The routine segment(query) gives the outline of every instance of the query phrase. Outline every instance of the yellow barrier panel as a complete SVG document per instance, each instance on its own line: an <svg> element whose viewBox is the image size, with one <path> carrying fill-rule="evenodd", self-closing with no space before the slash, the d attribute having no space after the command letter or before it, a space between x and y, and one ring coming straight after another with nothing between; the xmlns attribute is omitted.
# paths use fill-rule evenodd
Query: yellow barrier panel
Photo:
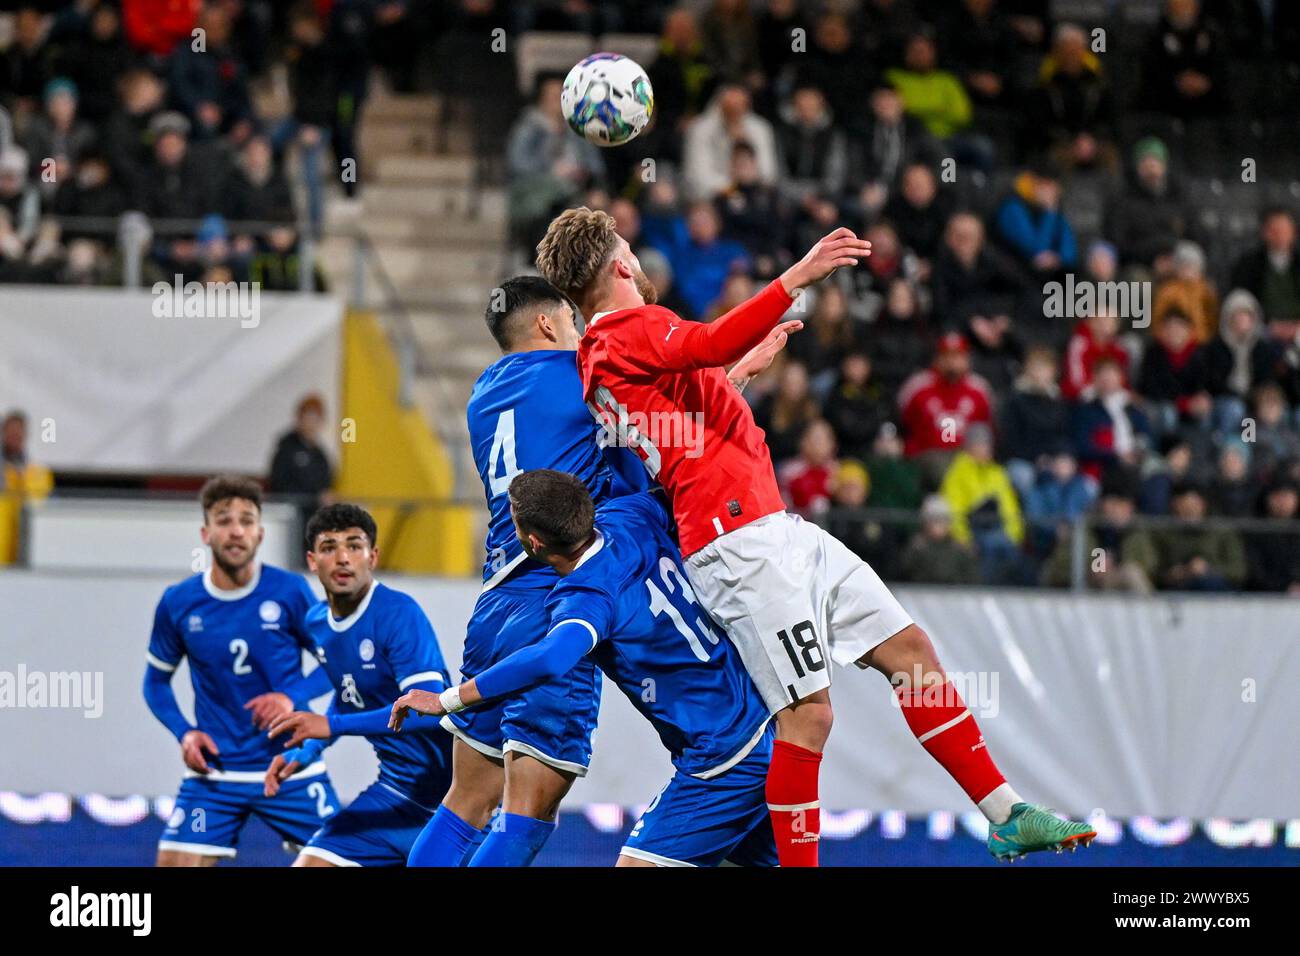
<svg viewBox="0 0 1300 956"><path fill-rule="evenodd" d="M403 408L398 400L399 370L397 359L375 315L351 310L344 320L341 427L343 442L336 492L340 498L355 501L380 500L370 509L378 524L381 567L402 572L467 576L477 572L474 508L454 504L418 504L402 506L391 503L399 499L414 501L449 500L455 491L452 458L416 408Z"/></svg>

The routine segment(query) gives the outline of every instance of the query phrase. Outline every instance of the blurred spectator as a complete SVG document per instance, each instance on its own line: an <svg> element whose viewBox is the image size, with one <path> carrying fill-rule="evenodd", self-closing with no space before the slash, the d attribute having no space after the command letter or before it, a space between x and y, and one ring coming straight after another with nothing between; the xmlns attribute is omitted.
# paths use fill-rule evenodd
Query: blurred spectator
<svg viewBox="0 0 1300 956"><path fill-rule="evenodd" d="M949 333L940 340L934 364L931 368L917 372L905 383L898 396L899 407L907 435L906 450L909 456L922 455L928 460L922 465L932 476L944 472L953 453L963 446L968 428L974 424L988 423L991 419L991 397L986 383L970 371L969 345L959 333Z"/></svg>
<svg viewBox="0 0 1300 956"><path fill-rule="evenodd" d="M770 184L776 183L778 172L775 138L770 122L751 111L751 96L743 85L728 83L721 86L707 108L687 126L683 140L683 178L688 198L710 200L727 187L730 181L731 158L736 143L743 141L753 147L761 183Z"/></svg>
<svg viewBox="0 0 1300 956"><path fill-rule="evenodd" d="M1066 23L1057 27L1051 53L1044 59L1040 69L1039 84L1029 103L1028 118L1037 148L1045 152L1062 169L1101 169L1108 173L1118 173L1119 161L1115 138L1115 118L1111 92L1103 73L1099 57L1088 49L1086 32L1078 25Z"/></svg>
<svg viewBox="0 0 1300 956"><path fill-rule="evenodd" d="M1145 87L1144 101L1152 108L1179 117L1202 117L1221 113L1227 105L1223 41L1216 25L1202 15L1199 0L1165 0L1164 11L1143 58Z"/></svg>
<svg viewBox="0 0 1300 956"><path fill-rule="evenodd" d="M943 478L940 493L952 509L954 539L964 544L973 543L980 559L981 580L989 584L1007 584L1017 582L1023 566L1019 549L1024 537L1024 524L1019 501L1004 468L993 459L993 438L991 428L985 423L974 423L967 428L962 450L957 453Z"/></svg>
<svg viewBox="0 0 1300 956"><path fill-rule="evenodd" d="M789 250L789 214L787 205L776 186L762 181L753 147L742 141L733 148L730 185L717 196L715 202L721 217L723 235L742 244L755 259L755 272L762 278L776 277L793 258Z"/></svg>
<svg viewBox="0 0 1300 956"><path fill-rule="evenodd" d="M1153 535L1158 556L1157 580L1161 587L1177 590L1218 591L1230 590L1240 585L1246 577L1246 558L1241 538L1236 532L1218 525L1204 524L1207 511L1204 495L1196 485L1186 484L1174 488L1171 511L1179 523L1173 528L1157 530Z"/></svg>
<svg viewBox="0 0 1300 956"><path fill-rule="evenodd" d="M1256 511L1258 489L1251 480L1249 445L1236 437L1226 442L1219 454L1216 473L1208 488L1208 500L1210 512L1216 515L1230 517L1248 517Z"/></svg>
<svg viewBox="0 0 1300 956"><path fill-rule="evenodd" d="M869 503L872 507L914 510L920 506L923 494L920 468L913 461L904 457L904 445L897 428L892 422L886 422L881 427L872 444L871 454L865 462L870 479Z"/></svg>
<svg viewBox="0 0 1300 956"><path fill-rule="evenodd" d="M788 197L808 210L814 202L839 199L847 183L847 151L843 133L834 126L824 95L816 87L802 86L796 89L776 128L778 170L783 189ZM832 219L839 214L832 204Z"/></svg>
<svg viewBox="0 0 1300 956"><path fill-rule="evenodd" d="M658 148L656 154L671 159L678 159L680 139L688 121L704 110L713 91L714 69L705 56L697 21L693 13L684 6L670 11L665 18L657 58L648 66L647 74L655 94L655 120L651 133Z"/></svg>
<svg viewBox="0 0 1300 956"><path fill-rule="evenodd" d="M1000 449L1013 484L1023 497L1033 485L1036 475L1053 458L1069 449L1069 406L1062 400L1057 382L1057 364L1054 352L1037 346L1026 354L1023 371L1000 409L999 427Z"/></svg>
<svg viewBox="0 0 1300 956"><path fill-rule="evenodd" d="M726 278L735 271L743 271L749 267L749 257L745 248L736 242L722 238L718 212L711 202L701 201L691 204L685 217L677 215L644 215L641 223L645 241L665 255L672 267L675 286L693 315L703 315L721 292Z"/></svg>
<svg viewBox="0 0 1300 956"><path fill-rule="evenodd" d="M1191 321L1178 310L1166 312L1155 342L1146 348L1137 377L1137 391L1147 400L1147 408L1158 435L1176 431L1181 421L1203 427L1210 427L1213 402L1207 389L1209 381L1205 351L1195 340Z"/></svg>
<svg viewBox="0 0 1300 956"><path fill-rule="evenodd" d="M833 509L825 519L828 530L851 550L865 560L883 577L896 578L907 536L904 523L864 516L859 512L867 503L871 485L867 471L859 461L845 460L840 463L835 478L832 497Z"/></svg>
<svg viewBox="0 0 1300 956"><path fill-rule="evenodd" d="M885 215L894 225L905 247L920 258L923 277L928 277L930 262L938 251L950 214L950 203L939 192L937 179L933 170L924 163L913 163L904 170L899 188L885 207Z"/></svg>
<svg viewBox="0 0 1300 956"><path fill-rule="evenodd" d="M1258 386L1253 393L1254 441L1254 465L1257 476L1266 483L1281 477L1287 463L1300 460L1300 430L1290 417L1285 394L1279 385L1270 382Z"/></svg>
<svg viewBox="0 0 1300 956"><path fill-rule="evenodd" d="M297 244L296 216L291 186L275 160L270 144L264 137L256 136L247 141L240 153L236 168L224 193L223 214L233 222L261 222L275 225L263 233L253 233L243 230L237 232L232 241L233 252L240 262L247 264L250 278L268 289L288 289L296 287L298 263L288 261Z"/></svg>
<svg viewBox="0 0 1300 956"><path fill-rule="evenodd" d="M78 93L75 84L65 78L55 78L47 84L44 97L44 112L30 120L24 139L24 145L32 165L31 174L47 198L53 195L62 183L71 178L76 162L96 141L96 132L90 125L77 117ZM51 179L46 166L52 159L53 166Z"/></svg>
<svg viewBox="0 0 1300 956"><path fill-rule="evenodd" d="M922 583L956 585L978 583L979 577L976 563L971 549L957 540L953 534L952 509L943 496L935 494L927 497L921 508L921 529L908 544L902 558L901 576L904 580Z"/></svg>
<svg viewBox="0 0 1300 956"><path fill-rule="evenodd" d="M849 183L859 189L858 195L850 204L850 212L870 221L885 205L904 168L917 164L932 165L939 159L937 144L922 122L905 111L902 97L894 87L882 85L871 91L869 107L860 129L849 141Z"/></svg>
<svg viewBox="0 0 1300 956"><path fill-rule="evenodd" d="M1158 560L1153 539L1147 530L1134 526L1135 502L1132 482L1108 481L1102 486L1097 519L1086 530L1083 551L1086 560L1085 580L1091 587L1148 594L1153 590L1152 579L1156 572ZM1044 582L1051 586L1064 587L1070 585L1075 546L1072 531L1060 535L1056 546L1044 570Z"/></svg>
<svg viewBox="0 0 1300 956"><path fill-rule="evenodd" d="M1072 426L1076 453L1085 472L1098 479L1114 468L1136 468L1141 462L1145 446L1150 443L1151 431L1148 418L1133 400L1125 384L1120 364L1114 358L1104 357L1095 362L1092 399L1077 406L1074 412Z"/></svg>
<svg viewBox="0 0 1300 956"><path fill-rule="evenodd" d="M995 395L1005 394L1011 387L1020 370L1025 348L1014 330L1009 316L1002 314L993 316L975 315L970 317L963 328L963 332L971 346L971 365L976 375L982 378Z"/></svg>
<svg viewBox="0 0 1300 956"><path fill-rule="evenodd" d="M556 74L540 74L537 79L535 102L521 113L510 132L506 148L509 191L510 229L516 243L531 252L553 216L567 206L590 184L600 180L604 171L598 147L573 134L564 121L560 107L563 77Z"/></svg>
<svg viewBox="0 0 1300 956"><path fill-rule="evenodd" d="M794 54L793 30L802 28L807 36L807 25L799 0L766 0L756 19L760 60L765 77L779 81L784 78L788 68L803 56Z"/></svg>
<svg viewBox="0 0 1300 956"><path fill-rule="evenodd" d="M1268 487L1263 500L1263 517L1275 522L1289 522L1289 526L1282 528L1260 528L1247 533L1245 543L1249 570L1248 587L1252 590L1300 594L1300 531L1295 527L1300 515L1300 491L1294 483L1282 480Z"/></svg>
<svg viewBox="0 0 1300 956"><path fill-rule="evenodd" d="M1144 460L1138 473L1141 477L1138 501L1139 507L1144 514L1155 515L1167 515L1170 511L1174 488L1182 484L1203 482L1209 478L1204 462L1198 461L1191 442L1185 436L1177 436L1172 439L1166 439L1167 443L1163 456L1151 455ZM1124 481L1133 476L1133 469L1116 469L1106 476L1107 483L1120 477Z"/></svg>
<svg viewBox="0 0 1300 956"><path fill-rule="evenodd" d="M3 468L0 490L27 499L41 499L49 495L53 487L53 477L49 468L31 460L28 450L28 420L25 412L15 409L8 411L0 425L0 462Z"/></svg>
<svg viewBox="0 0 1300 956"><path fill-rule="evenodd" d="M1119 366L1124 382L1128 381L1129 355L1118 340L1119 321L1117 316L1107 311L1098 310L1078 323L1066 346L1063 378L1061 384L1062 393L1067 399L1076 400L1089 398L1097 363L1104 359L1112 361Z"/></svg>
<svg viewBox="0 0 1300 956"><path fill-rule="evenodd" d="M1259 303L1248 291L1237 289L1225 297L1221 313L1219 333L1205 348L1207 387L1214 399L1216 428L1226 432L1240 432L1245 414L1247 400L1256 387L1280 380L1283 358L1281 349L1265 336Z"/></svg>
<svg viewBox="0 0 1300 956"><path fill-rule="evenodd" d="M728 78L746 83L752 90L761 87L763 83L757 26L751 11L749 0L713 0L699 22L706 58L712 67Z"/></svg>
<svg viewBox="0 0 1300 956"><path fill-rule="evenodd" d="M202 0L122 0L123 24L125 34L132 47L139 52L162 58L171 54L179 42L189 41L202 5Z"/></svg>
<svg viewBox="0 0 1300 956"><path fill-rule="evenodd" d="M308 221L315 233L323 225L324 205L321 163L338 107L338 78L340 66L336 52L327 38L326 24L311 4L298 4L289 16L290 42L285 51L290 89L293 99L292 113L277 125L271 139L278 151L283 151L291 142L296 144L301 165L301 176L307 192Z"/></svg>
<svg viewBox="0 0 1300 956"><path fill-rule="evenodd" d="M270 467L268 489L271 493L296 497L302 516L307 517L318 507L325 504L334 479L333 469L321 443L321 435L324 425L325 407L321 396L310 394L300 400L296 409L294 428L281 436L276 445Z"/></svg>
<svg viewBox="0 0 1300 956"><path fill-rule="evenodd" d="M953 73L938 66L936 45L930 30L921 30L909 37L905 50L903 67L886 71L886 79L900 91L907 112L918 117L935 138L946 140L970 126L973 114L972 104L962 84Z"/></svg>
<svg viewBox="0 0 1300 956"><path fill-rule="evenodd" d="M62 184L54 198L51 211L58 217L84 217L104 220L110 224L127 209L128 194L115 179L106 158L96 151L83 154L71 180ZM110 281L115 238L115 232L59 222L60 239L66 244L67 261L62 281L73 283L98 284Z"/></svg>
<svg viewBox="0 0 1300 956"><path fill-rule="evenodd" d="M890 407L886 393L872 375L872 366L869 358L861 352L850 351L840 360L838 375L823 404L824 414L835 433L839 448L846 456L864 459L869 453L873 440L889 417Z"/></svg>
<svg viewBox="0 0 1300 956"><path fill-rule="evenodd" d="M3 103L14 115L16 122L21 126L25 119L37 111L47 83L53 76L54 58L53 51L47 43L48 25L38 5L34 4L20 4L14 16L12 39L7 49L0 53L0 89L3 93Z"/></svg>
<svg viewBox="0 0 1300 956"><path fill-rule="evenodd" d="M835 438L830 425L822 419L816 419L806 426L800 438L798 455L778 468L778 480L784 499L793 511L807 518L816 517L828 509L838 466Z"/></svg>
<svg viewBox="0 0 1300 956"><path fill-rule="evenodd" d="M179 41L169 61L169 89L174 106L183 111L193 124L192 135L197 141L230 132L236 142L242 142L251 132L252 107L246 66L231 42L231 14L226 4L206 3L201 8L194 28L201 32L197 40L187 36Z"/></svg>
<svg viewBox="0 0 1300 956"><path fill-rule="evenodd" d="M836 370L842 357L854 350L858 343L857 334L847 310L847 304L842 288L828 283L818 290L811 314L805 321L806 328L788 341L787 350L791 356L804 364L813 380L813 391L823 397L829 390Z"/></svg>
<svg viewBox="0 0 1300 956"><path fill-rule="evenodd" d="M936 257L931 277L935 315L942 325L959 328L972 319L1008 319L1015 312L1016 302L1023 287L1019 274L1002 252L986 243L983 222L971 212L959 212L949 219L943 233L943 244Z"/></svg>
<svg viewBox="0 0 1300 956"><path fill-rule="evenodd" d="M190 125L180 113L164 112L156 115L150 124L149 131L154 137L154 160L141 179L138 197L139 208L147 215L156 219L197 220L216 208L215 183L191 150L188 138ZM197 260L199 250L191 235L176 236L172 238L161 237L157 240L155 252L168 270L176 269L182 273Z"/></svg>
<svg viewBox="0 0 1300 956"><path fill-rule="evenodd" d="M691 317L693 314L678 292L673 282L673 271L667 257L656 249L645 248L639 251L638 256L643 272L656 289L657 304L681 316Z"/></svg>
<svg viewBox="0 0 1300 956"><path fill-rule="evenodd" d="M14 145L0 151L0 281L22 282L45 281L51 277L42 271L57 250L55 243L57 232L42 220L40 198L36 186L30 182L28 174L29 161L25 151Z"/></svg>
<svg viewBox="0 0 1300 956"><path fill-rule="evenodd" d="M1009 99L1010 76L1015 60L1017 42L1015 34L1004 11L998 8L997 0L962 0L942 25L946 57L950 60L976 106L999 106Z"/></svg>
<svg viewBox="0 0 1300 956"><path fill-rule="evenodd" d="M868 349L882 386L890 393L896 392L933 354L933 339L927 318L923 312L914 285L901 277L889 283L882 307L875 316L867 335Z"/></svg>
<svg viewBox="0 0 1300 956"><path fill-rule="evenodd" d="M799 439L808 425L819 418L819 409L810 392L807 371L800 363L789 361L781 370L777 389L762 399L754 411L756 423L764 430L773 462L779 464L797 454Z"/></svg>
<svg viewBox="0 0 1300 956"><path fill-rule="evenodd" d="M855 43L849 20L843 13L831 10L816 18L807 52L797 57L797 83L819 88L825 96L833 116L852 128L861 112L863 91L871 89L874 71L869 59Z"/></svg>
<svg viewBox="0 0 1300 956"><path fill-rule="evenodd" d="M1178 311L1191 322L1193 338L1198 344L1206 344L1214 338L1219 323L1219 302L1212 283L1205 276L1206 261L1204 252L1196 243L1184 240L1176 243L1171 256L1172 275L1157 287L1152 310L1152 333L1158 336L1165 315L1171 311Z"/></svg>
<svg viewBox="0 0 1300 956"><path fill-rule="evenodd" d="M1274 206L1261 215L1260 235L1261 246L1243 254L1233 266L1231 280L1232 288L1247 290L1258 300L1266 320L1271 322L1276 320L1293 321L1300 320L1300 257L1297 253L1297 233L1295 217L1289 210Z"/></svg>
<svg viewBox="0 0 1300 956"><path fill-rule="evenodd" d="M106 120L104 132L104 147L116 180L132 194L139 190L151 157L153 137L150 131L150 123L162 109L165 101L166 90L159 78L147 69L139 68L127 72L119 82L121 104Z"/></svg>
<svg viewBox="0 0 1300 956"><path fill-rule="evenodd" d="M1124 190L1115 197L1110 209L1105 234L1118 246L1122 266L1134 265L1152 269L1162 277L1170 271L1172 250L1180 239L1187 238L1191 216L1181 190L1169 174L1169 154L1164 142L1154 137L1146 137L1134 146L1131 173Z"/></svg>
<svg viewBox="0 0 1300 956"><path fill-rule="evenodd" d="M1025 518L1034 552L1042 556L1050 555L1055 545L1058 526L1071 524L1086 513L1091 507L1096 496L1096 483L1079 473L1077 459L1067 451L1048 458L1047 467L1040 468L1034 482L1023 496Z"/></svg>
<svg viewBox="0 0 1300 956"><path fill-rule="evenodd" d="M120 12L114 4L102 1L94 6L85 30L69 40L60 59L60 69L74 80L80 96L80 113L88 121L98 124L104 121L116 106L116 85L130 65L130 55L122 34Z"/></svg>
<svg viewBox="0 0 1300 956"><path fill-rule="evenodd" d="M1046 165L1023 171L1016 179L1013 191L1000 205L995 216L997 232L1010 251L1040 278L1048 279L1074 267L1077 260L1077 249L1073 230L1060 208L1061 189L1058 175Z"/></svg>

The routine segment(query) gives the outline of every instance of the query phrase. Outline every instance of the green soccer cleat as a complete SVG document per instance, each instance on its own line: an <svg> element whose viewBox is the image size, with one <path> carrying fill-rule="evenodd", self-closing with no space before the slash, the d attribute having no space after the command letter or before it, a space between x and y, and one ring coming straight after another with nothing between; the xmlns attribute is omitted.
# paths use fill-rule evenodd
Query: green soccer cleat
<svg viewBox="0 0 1300 956"><path fill-rule="evenodd" d="M1051 810L1020 801L1013 806L1009 819L1001 824L991 824L987 844L990 852L998 862L1012 862L1030 852L1052 850L1060 853L1067 849L1073 852L1081 845L1087 847L1097 835L1095 829L1088 824L1059 819Z"/></svg>

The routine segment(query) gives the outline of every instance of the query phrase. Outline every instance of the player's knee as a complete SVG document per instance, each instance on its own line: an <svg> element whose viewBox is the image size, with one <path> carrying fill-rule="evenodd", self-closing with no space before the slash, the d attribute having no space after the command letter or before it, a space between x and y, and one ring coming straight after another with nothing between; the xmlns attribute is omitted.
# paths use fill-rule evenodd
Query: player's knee
<svg viewBox="0 0 1300 956"><path fill-rule="evenodd" d="M803 701L781 712L777 717L777 738L810 750L821 751L830 735L833 722L833 713L829 701Z"/></svg>
<svg viewBox="0 0 1300 956"><path fill-rule="evenodd" d="M499 789L487 787L471 787L454 781L442 802L451 812L470 825L480 829L486 825L501 801L502 795Z"/></svg>

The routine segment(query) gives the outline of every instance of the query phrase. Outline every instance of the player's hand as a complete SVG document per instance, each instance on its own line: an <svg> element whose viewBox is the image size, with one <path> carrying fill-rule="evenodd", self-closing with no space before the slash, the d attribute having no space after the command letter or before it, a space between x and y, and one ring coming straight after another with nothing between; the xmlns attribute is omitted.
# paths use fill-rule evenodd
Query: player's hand
<svg viewBox="0 0 1300 956"><path fill-rule="evenodd" d="M186 732L181 741L181 745L183 761L189 769L201 774L206 774L210 772L210 768L205 757L205 752L214 756L220 755L219 749L211 737L202 731L196 729Z"/></svg>
<svg viewBox="0 0 1300 956"><path fill-rule="evenodd" d="M777 354L784 348L789 335L800 330L805 326L802 320L795 319L780 323L771 330L763 342L751 349L731 370L727 378L738 388L743 389L751 378L769 367Z"/></svg>
<svg viewBox="0 0 1300 956"><path fill-rule="evenodd" d="M856 265L860 259L870 255L871 245L869 241L857 237L854 232L846 227L839 227L818 241L800 261L789 268L781 277L782 284L788 294L793 295L798 290L825 279L840 267Z"/></svg>
<svg viewBox="0 0 1300 956"><path fill-rule="evenodd" d="M291 736L284 745L285 750L295 748L308 739L330 739L330 730L328 717L316 713L299 711L278 717L269 729L268 738L275 738L287 733Z"/></svg>
<svg viewBox="0 0 1300 956"><path fill-rule="evenodd" d="M389 723L390 729L399 732L408 715L413 712L420 715L441 716L446 713L439 695L426 690L410 690L394 703Z"/></svg>
<svg viewBox="0 0 1300 956"><path fill-rule="evenodd" d="M244 705L244 709L252 711L252 719L255 727L260 730L269 728L274 722L278 718L293 711L293 703L287 695L281 692L267 692L251 699Z"/></svg>
<svg viewBox="0 0 1300 956"><path fill-rule="evenodd" d="M276 755L267 769L264 779L264 794L267 798L276 796L282 783L295 773L302 767L298 760L286 761L283 755Z"/></svg>

